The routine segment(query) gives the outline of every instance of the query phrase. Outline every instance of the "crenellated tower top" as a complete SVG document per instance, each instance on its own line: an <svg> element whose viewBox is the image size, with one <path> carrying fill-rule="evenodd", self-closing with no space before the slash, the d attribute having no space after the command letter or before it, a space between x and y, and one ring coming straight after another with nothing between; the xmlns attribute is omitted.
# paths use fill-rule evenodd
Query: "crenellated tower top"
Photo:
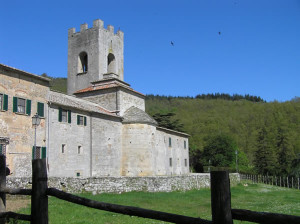
<svg viewBox="0 0 300 224"><path fill-rule="evenodd" d="M114 26L108 25L106 30L104 27L104 22L99 19L93 21L93 27L88 29L88 24L82 24L78 33L75 28L70 28L68 31L68 94L72 94L77 91L86 88L92 84L89 83L105 79L108 77L114 77L124 82L123 60L124 61L123 55L124 43L124 34L120 29L114 34Z"/></svg>

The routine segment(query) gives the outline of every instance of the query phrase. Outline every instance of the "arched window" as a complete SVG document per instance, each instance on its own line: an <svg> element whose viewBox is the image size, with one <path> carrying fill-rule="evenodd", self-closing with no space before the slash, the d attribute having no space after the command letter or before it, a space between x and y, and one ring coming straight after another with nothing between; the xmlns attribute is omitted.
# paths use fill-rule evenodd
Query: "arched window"
<svg viewBox="0 0 300 224"><path fill-rule="evenodd" d="M88 71L88 57L86 52L82 52L79 54L78 61L78 73L84 73Z"/></svg>
<svg viewBox="0 0 300 224"><path fill-rule="evenodd" d="M115 70L116 65L115 56L111 53L109 53L107 60L108 62L107 73L116 73Z"/></svg>

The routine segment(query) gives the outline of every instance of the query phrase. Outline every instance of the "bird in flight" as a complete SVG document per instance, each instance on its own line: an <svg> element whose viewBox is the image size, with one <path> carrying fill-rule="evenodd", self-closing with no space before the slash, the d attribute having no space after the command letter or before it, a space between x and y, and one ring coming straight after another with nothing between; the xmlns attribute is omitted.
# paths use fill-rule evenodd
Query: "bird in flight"
<svg viewBox="0 0 300 224"><path fill-rule="evenodd" d="M171 45L174 46L174 44L171 40Z"/></svg>
<svg viewBox="0 0 300 224"><path fill-rule="evenodd" d="M218 34L221 35L221 32L219 30Z"/></svg>

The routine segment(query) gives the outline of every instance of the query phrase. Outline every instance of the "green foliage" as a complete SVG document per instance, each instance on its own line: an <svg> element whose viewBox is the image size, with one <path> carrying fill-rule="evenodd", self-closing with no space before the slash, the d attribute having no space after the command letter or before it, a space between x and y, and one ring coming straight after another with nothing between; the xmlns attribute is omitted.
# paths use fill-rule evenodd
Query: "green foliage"
<svg viewBox="0 0 300 224"><path fill-rule="evenodd" d="M258 172L258 173L263 174L271 174L271 175L275 174L276 168L276 157L274 149L271 144L271 140L265 127L262 127L259 131L257 139L257 149L255 153L255 165Z"/></svg>
<svg viewBox="0 0 300 224"><path fill-rule="evenodd" d="M266 102L261 98L256 96L252 96L248 94L244 95L235 94L231 95L222 93L217 93L213 94L214 93L210 94L202 94L196 95L195 99L196 98L201 99L220 99L236 101L241 100L246 100L254 102Z"/></svg>
<svg viewBox="0 0 300 224"><path fill-rule="evenodd" d="M157 121L159 126L162 127L170 129L177 131L183 131L183 125L184 124L180 123L179 119L175 119L174 117L176 114L172 112L167 112L169 113L156 113L153 115L152 115L155 120Z"/></svg>
<svg viewBox="0 0 300 224"><path fill-rule="evenodd" d="M45 73L44 73L40 76L51 79L50 84L50 89L56 91L64 93L67 93L67 78L54 78L49 76Z"/></svg>
<svg viewBox="0 0 300 224"><path fill-rule="evenodd" d="M238 159L240 171L248 172L253 170L260 171L259 159L255 159L257 155L265 153L272 157L268 166L271 166L263 172L269 172L283 173L290 172L294 169L291 164L297 154L300 153L300 139L298 136L300 132L300 101L293 100L281 103L275 102L266 103L262 102L252 102L248 100L239 100L235 101L220 99L203 99L188 97L170 97L150 95L146 97L146 112L150 114L160 113L175 112L174 117L180 121L184 126L182 130L190 135L189 141L190 153L190 163L194 171L198 172L202 170L203 164L201 159L204 146L208 140L207 136L211 136L222 133L231 137L236 142L239 152L239 156L243 154L243 158L247 158L242 166L242 160ZM266 129L265 151L261 153L257 151L259 144L259 136L262 126ZM231 167L235 166L232 163Z"/></svg>
<svg viewBox="0 0 300 224"><path fill-rule="evenodd" d="M204 164L207 165L211 165L217 167L228 167L234 162L235 156L235 151L238 149L234 140L228 136L223 134L219 134L212 136L207 136L208 140L207 140L203 150L203 155ZM210 164L208 164L208 161L210 161Z"/></svg>

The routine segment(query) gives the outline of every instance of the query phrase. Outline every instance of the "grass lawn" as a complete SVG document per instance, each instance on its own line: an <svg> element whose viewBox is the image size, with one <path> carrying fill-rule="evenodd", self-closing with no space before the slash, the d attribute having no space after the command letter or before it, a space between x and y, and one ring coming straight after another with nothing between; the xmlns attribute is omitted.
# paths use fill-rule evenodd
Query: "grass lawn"
<svg viewBox="0 0 300 224"><path fill-rule="evenodd" d="M207 189L182 192L160 193L133 192L120 194L102 194L98 195L86 194L80 194L80 196L104 202L139 207L194 217L202 217L200 218L211 220L210 198L210 190ZM246 209L254 211L280 213L300 216L300 190L295 190L260 184L249 184L246 186L241 184L231 188L232 202L232 208L241 209ZM143 223L164 223L164 222L141 218L134 217L113 213L101 211L73 204L57 199L53 197L49 197L49 222L53 224L63 224L67 223L74 224L88 224L99 223L112 224L127 223L132 224ZM20 210L20 212L29 214L30 208ZM235 223L246 223L248 222L235 221ZM19 221L18 223L28 223Z"/></svg>

